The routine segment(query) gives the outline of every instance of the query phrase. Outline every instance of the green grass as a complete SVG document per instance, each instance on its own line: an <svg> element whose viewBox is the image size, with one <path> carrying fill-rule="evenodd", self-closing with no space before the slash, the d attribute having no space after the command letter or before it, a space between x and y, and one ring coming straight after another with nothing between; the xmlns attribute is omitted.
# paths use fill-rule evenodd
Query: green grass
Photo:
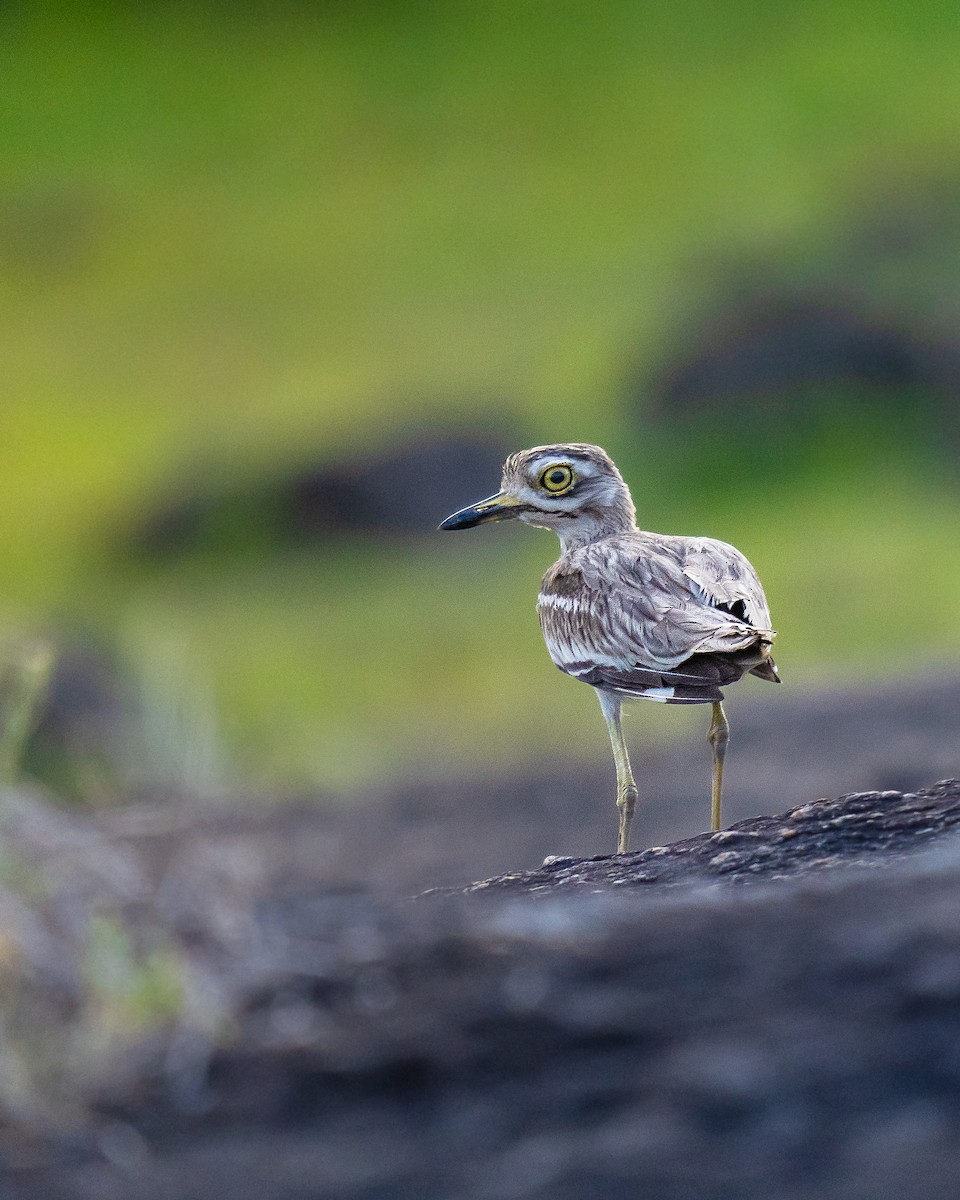
<svg viewBox="0 0 960 1200"><path fill-rule="evenodd" d="M389 772L504 761L534 745L552 753L594 747L600 736L588 694L557 676L540 645L531 603L538 573L554 553L547 535L505 540L486 530L469 549L425 544L192 566L164 575L130 572L104 552L113 534L169 480L188 468L238 480L273 464L389 438L408 424L500 413L535 441L567 437L602 441L626 461L651 525L729 536L757 559L772 597L787 678L827 677L957 655L959 574L941 548L956 534L957 503L932 480L890 472L879 456L850 475L827 443L815 447L809 471L778 486L750 468L737 488L715 464L678 497L661 462L648 471L646 434L630 428L621 398L629 366L653 367L711 288L711 263L742 257L806 269L829 258L831 239L877 191L956 181L960 12L950 3L688 1L669 6L447 2L398 5L164 5L23 5L3 16L0 53L0 325L6 393L0 451L0 551L3 623L19 631L83 627L116 643L150 693L165 646L188 662L177 721L190 723L190 691L211 697L234 774L255 784L360 782Z"/></svg>

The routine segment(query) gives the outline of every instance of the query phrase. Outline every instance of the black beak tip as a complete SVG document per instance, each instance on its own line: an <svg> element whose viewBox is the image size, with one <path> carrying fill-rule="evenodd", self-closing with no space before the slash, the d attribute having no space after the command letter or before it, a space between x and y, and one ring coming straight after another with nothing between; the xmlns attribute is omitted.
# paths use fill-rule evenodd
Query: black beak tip
<svg viewBox="0 0 960 1200"><path fill-rule="evenodd" d="M443 531L456 530L470 527L469 519L462 513L458 512L451 515L439 524L438 530Z"/></svg>

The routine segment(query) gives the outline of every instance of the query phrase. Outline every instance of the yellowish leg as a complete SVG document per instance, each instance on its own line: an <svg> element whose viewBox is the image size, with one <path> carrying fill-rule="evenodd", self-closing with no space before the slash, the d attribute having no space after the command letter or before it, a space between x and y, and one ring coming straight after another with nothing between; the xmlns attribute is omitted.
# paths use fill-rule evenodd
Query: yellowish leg
<svg viewBox="0 0 960 1200"><path fill-rule="evenodd" d="M617 804L619 811L618 853L626 853L629 847L630 830L638 796L638 792L632 773L621 724L621 699L598 690L597 695L607 724L617 772Z"/></svg>
<svg viewBox="0 0 960 1200"><path fill-rule="evenodd" d="M723 771L726 750L729 739L729 727L721 702L714 702L712 708L712 719L707 738L713 749L711 827L715 832L721 828L722 787Z"/></svg>

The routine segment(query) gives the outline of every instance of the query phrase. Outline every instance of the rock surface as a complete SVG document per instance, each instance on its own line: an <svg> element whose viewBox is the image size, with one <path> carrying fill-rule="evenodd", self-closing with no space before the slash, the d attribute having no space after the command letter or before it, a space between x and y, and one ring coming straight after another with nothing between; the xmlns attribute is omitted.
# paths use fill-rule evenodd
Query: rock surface
<svg viewBox="0 0 960 1200"><path fill-rule="evenodd" d="M185 1031L131 1083L103 1096L95 1145L43 1165L8 1172L0 1195L21 1198L250 1198L337 1197L352 1200L609 1200L626 1196L671 1200L876 1200L960 1195L960 799L960 780L913 792L858 793L621 858L555 861L538 871L502 877L462 893L400 903L362 890L278 899L260 905L244 938L234 940L235 1013L228 1043L190 1045Z"/></svg>
<svg viewBox="0 0 960 1200"><path fill-rule="evenodd" d="M575 888L668 886L720 878L736 883L779 878L857 865L889 865L893 857L909 853L960 822L960 802L956 781L948 780L922 792L871 791L805 804L781 816L752 818L717 832L638 852L581 859L562 856L549 856L539 870L508 874L474 883L463 889L446 889L446 894L492 891L522 891L537 894Z"/></svg>

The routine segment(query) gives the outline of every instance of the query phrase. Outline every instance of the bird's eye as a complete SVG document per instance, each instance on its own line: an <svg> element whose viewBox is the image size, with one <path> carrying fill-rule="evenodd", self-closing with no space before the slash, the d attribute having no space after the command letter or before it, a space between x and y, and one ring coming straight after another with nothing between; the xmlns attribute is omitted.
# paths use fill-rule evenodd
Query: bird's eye
<svg viewBox="0 0 960 1200"><path fill-rule="evenodd" d="M570 489L574 481L574 474L571 468L564 464L556 464L547 468L541 473L539 481L541 486L547 491L554 494L562 493Z"/></svg>

